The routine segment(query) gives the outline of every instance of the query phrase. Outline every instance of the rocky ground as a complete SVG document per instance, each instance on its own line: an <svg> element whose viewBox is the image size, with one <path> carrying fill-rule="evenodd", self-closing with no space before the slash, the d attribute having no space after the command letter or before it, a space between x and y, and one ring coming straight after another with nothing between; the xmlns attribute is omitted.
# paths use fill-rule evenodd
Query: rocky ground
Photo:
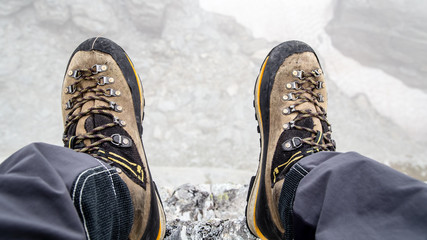
<svg viewBox="0 0 427 240"><path fill-rule="evenodd" d="M175 189L160 188L160 193L164 203L167 219L166 239L174 240L195 239L256 239L248 230L244 216L247 192L247 185L235 185L231 184L213 185L204 184L198 185L185 184Z"/></svg>

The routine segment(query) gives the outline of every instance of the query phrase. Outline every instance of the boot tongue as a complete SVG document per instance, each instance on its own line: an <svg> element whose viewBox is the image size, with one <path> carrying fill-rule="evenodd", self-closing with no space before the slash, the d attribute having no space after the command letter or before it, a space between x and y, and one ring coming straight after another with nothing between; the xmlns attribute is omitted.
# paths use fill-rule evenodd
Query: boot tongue
<svg viewBox="0 0 427 240"><path fill-rule="evenodd" d="M111 118L108 117L101 114L93 114L95 115L88 116L85 122L84 126L86 130L86 132L92 131L95 128L112 122ZM106 130L102 130L98 133L105 134L102 132Z"/></svg>
<svg viewBox="0 0 427 240"><path fill-rule="evenodd" d="M94 116L88 116L85 121L84 123L84 127L86 131L86 132L90 132L91 131L96 127L97 127L95 123L95 116L97 115L92 115Z"/></svg>
<svg viewBox="0 0 427 240"><path fill-rule="evenodd" d="M111 122L111 120L109 117L99 114L93 114L95 115L90 115L84 118L84 120L80 120L77 125L78 132L76 129L76 134L83 134L87 133L91 131L95 128ZM83 143L86 146L90 145L93 141L97 141L95 140L85 139ZM104 135L103 131L99 131L101 132L96 132L93 134L98 134L100 133Z"/></svg>
<svg viewBox="0 0 427 240"><path fill-rule="evenodd" d="M87 132L85 128L86 122L89 116L84 116L86 117L83 117L77 122L76 127L75 135L79 135L84 134ZM80 112L85 112L89 109L95 106L95 101L88 101L81 107ZM78 88L84 89L94 84L90 81L85 81L83 79L79 84ZM95 95L93 92L89 92L84 94L85 96L86 97ZM84 142L86 146L87 145L90 144L90 141L85 140Z"/></svg>
<svg viewBox="0 0 427 240"><path fill-rule="evenodd" d="M77 122L75 133L76 135L83 134L87 133L88 131L92 131L94 128L106 123L97 123L96 118L95 120L95 115L90 115L82 118ZM81 112L85 112L89 110L90 108L95 107L104 106L108 106L108 103L107 103L103 101L96 100L92 100L85 103L81 108ZM93 85L93 82L89 81L82 81L80 87L85 88ZM85 93L85 97L92 96L96 95L94 94L96 93L91 92ZM85 140L84 143L87 147L91 142L90 140ZM100 115L104 118L107 118L107 122L108 121L107 117Z"/></svg>
<svg viewBox="0 0 427 240"><path fill-rule="evenodd" d="M314 105L310 102L306 102L301 104L296 108L299 109L309 110L313 113L316 113L317 111ZM316 131L322 131L322 127L321 122L318 118L314 117L311 118L313 124L314 125L309 127ZM305 95L308 97L311 97L307 95Z"/></svg>

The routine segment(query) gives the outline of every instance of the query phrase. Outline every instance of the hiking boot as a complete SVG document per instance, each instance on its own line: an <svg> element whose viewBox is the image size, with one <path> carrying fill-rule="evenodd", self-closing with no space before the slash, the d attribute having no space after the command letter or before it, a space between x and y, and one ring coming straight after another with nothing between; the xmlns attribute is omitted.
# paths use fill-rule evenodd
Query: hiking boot
<svg viewBox="0 0 427 240"><path fill-rule="evenodd" d="M289 41L276 46L265 59L256 82L254 93L255 97L254 104L258 126L258 130L261 136L261 148L259 164L256 176L252 177L249 188L246 212L247 225L253 234L262 239L283 239L285 230L278 209L278 203L286 173L299 160L307 156L320 151L335 151L335 144L331 137L331 128L326 118L327 104L327 93L323 73L317 57L311 47L304 43L297 41Z"/></svg>
<svg viewBox="0 0 427 240"><path fill-rule="evenodd" d="M89 39L79 45L70 58L65 75L63 85L62 102L63 118L65 127L63 139L65 146L79 152L86 153L115 167L120 176L128 187L132 200L134 211L133 223L129 239L162 239L166 230L165 216L160 198L150 173L141 138L144 101L142 85L131 61L123 49L115 43L108 39L99 37Z"/></svg>

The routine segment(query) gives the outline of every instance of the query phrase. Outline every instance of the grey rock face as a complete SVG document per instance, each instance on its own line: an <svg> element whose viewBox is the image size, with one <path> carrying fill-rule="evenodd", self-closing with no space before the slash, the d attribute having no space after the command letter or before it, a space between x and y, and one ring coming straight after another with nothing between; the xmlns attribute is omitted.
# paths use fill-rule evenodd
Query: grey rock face
<svg viewBox="0 0 427 240"><path fill-rule="evenodd" d="M106 34L110 32L114 32L118 30L120 21L119 23L118 14L113 10L115 10L112 6L108 1L96 0L89 1L81 0L75 0L74 4L70 4L72 20L77 27L82 30L88 33L94 32L98 32ZM97 9L94 13L93 9Z"/></svg>
<svg viewBox="0 0 427 240"><path fill-rule="evenodd" d="M0 16L6 16L14 13L31 4L33 2L30 0L15 1L13 0L5 0L1 2L2 6L0 9Z"/></svg>
<svg viewBox="0 0 427 240"><path fill-rule="evenodd" d="M170 0L147 1L133 0L128 0L124 2L128 7L129 14L133 23L139 28L144 30L147 33L151 33L155 35L160 35L162 31L164 23L164 18L165 12Z"/></svg>
<svg viewBox="0 0 427 240"><path fill-rule="evenodd" d="M170 189L160 188L161 196L162 197L167 218L166 239L175 240L184 239L256 239L247 228L244 215L246 201L247 185L232 185L228 184L208 185L195 185L185 184L173 190Z"/></svg>
<svg viewBox="0 0 427 240"><path fill-rule="evenodd" d="M373 67L378 67L389 73L394 74L404 82L410 86L422 89L427 92L427 82L425 78L427 71L425 64L427 61L427 24L426 26L427 16L425 11L427 8L427 2L422 0L410 1L365 0L365 1L353 0L347 1L336 1L334 12L334 16L327 27L327 32L331 35L332 43L343 53L356 59L362 64ZM396 65L401 67L396 68Z"/></svg>
<svg viewBox="0 0 427 240"><path fill-rule="evenodd" d="M66 2L65 1L45 0L40 0L35 2L34 3L34 7L36 11L37 15L41 22L45 22L46 24L53 25L62 25L67 21L69 20L70 16L70 11Z"/></svg>

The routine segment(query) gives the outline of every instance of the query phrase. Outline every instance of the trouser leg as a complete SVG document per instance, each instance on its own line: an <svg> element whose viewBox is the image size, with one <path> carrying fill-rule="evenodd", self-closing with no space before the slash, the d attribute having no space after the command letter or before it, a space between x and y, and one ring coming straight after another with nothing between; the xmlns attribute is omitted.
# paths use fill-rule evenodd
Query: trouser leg
<svg viewBox="0 0 427 240"><path fill-rule="evenodd" d="M358 239L426 239L427 233L427 184L414 179L377 162L355 153L321 152L305 158L300 161L287 173L279 202L279 210L287 231L287 239L323 239L327 240Z"/></svg>
<svg viewBox="0 0 427 240"><path fill-rule="evenodd" d="M86 154L78 153L66 148L40 143L28 145L11 156L0 165L0 234L2 239L83 239L87 237L91 239L126 239L132 224L133 210L128 189L115 170L106 164Z"/></svg>

